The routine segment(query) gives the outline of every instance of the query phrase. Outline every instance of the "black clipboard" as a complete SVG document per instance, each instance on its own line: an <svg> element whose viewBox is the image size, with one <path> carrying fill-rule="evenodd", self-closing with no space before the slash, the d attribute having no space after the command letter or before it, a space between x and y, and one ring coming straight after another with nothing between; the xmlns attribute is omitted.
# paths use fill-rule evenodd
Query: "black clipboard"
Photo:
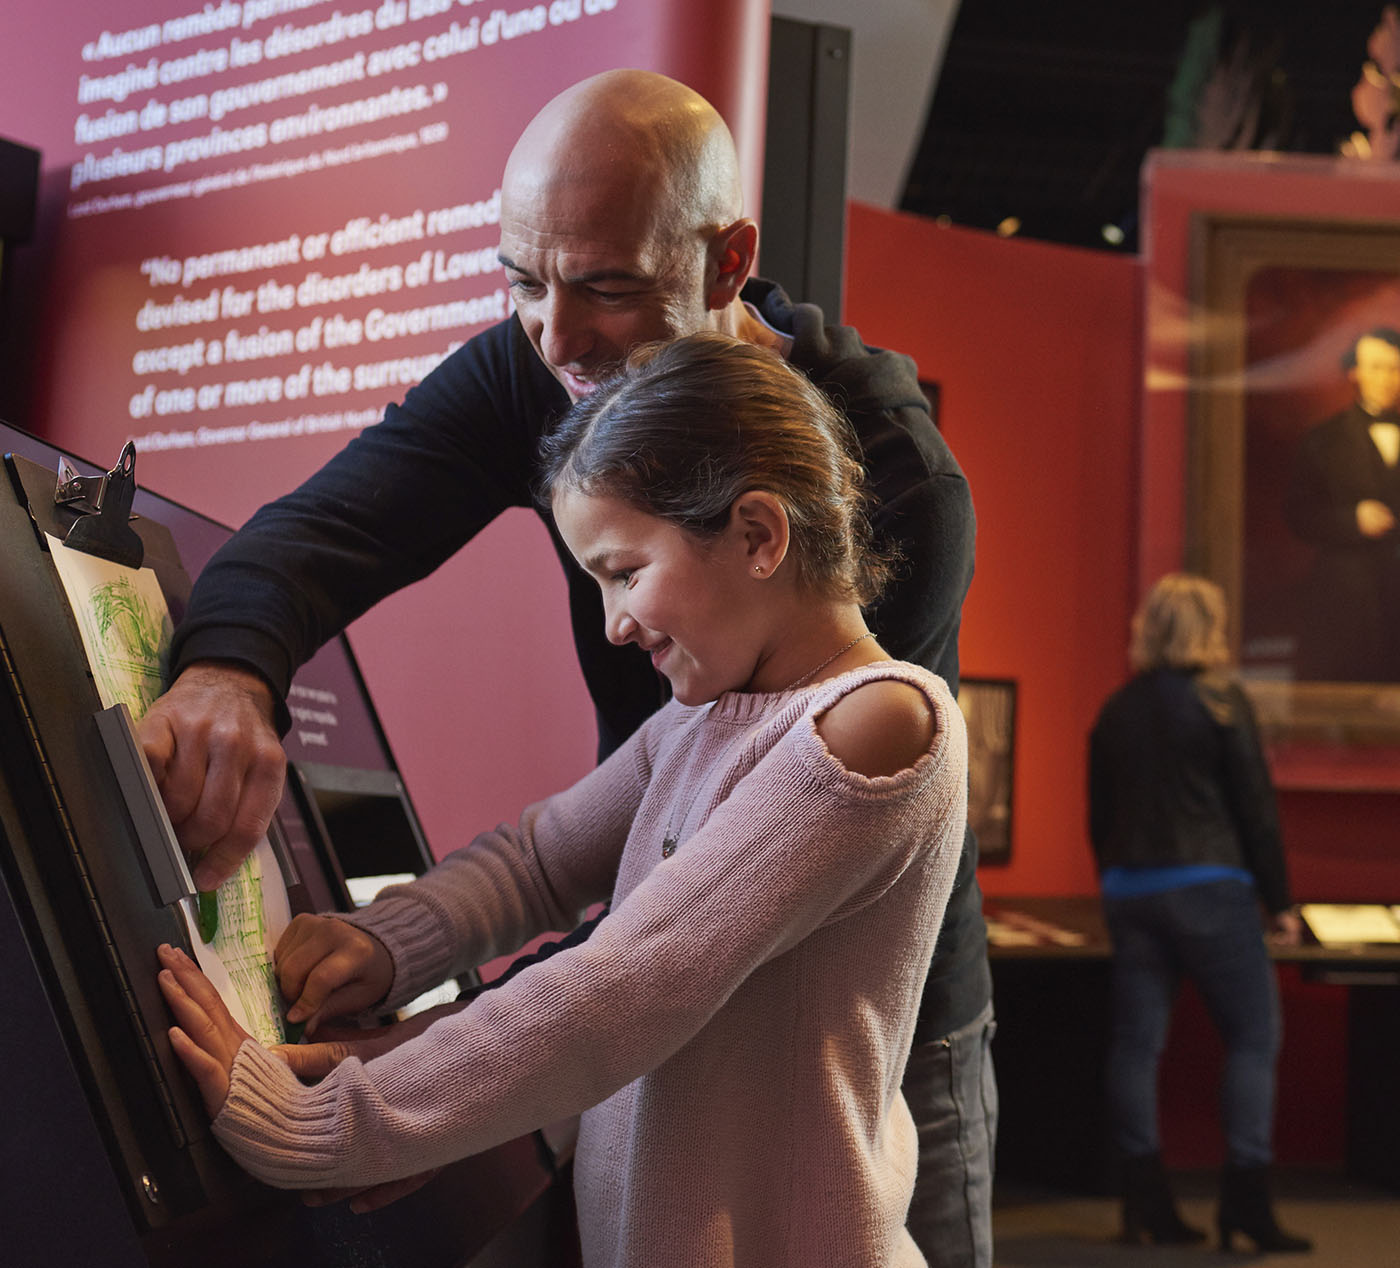
<svg viewBox="0 0 1400 1268"><path fill-rule="evenodd" d="M153 827L158 794L125 722L94 719L105 711L69 604L44 534L63 540L81 522L101 523L100 514L55 500L59 472L15 454L5 455L8 489L0 488L0 793L5 806L3 866L30 944L48 976L47 988L95 1105L102 1107L98 1127L122 1165L116 1168L129 1208L143 1225L157 1228L207 1204L213 1195L245 1192L254 1184L233 1166L211 1138L207 1115L167 1041L168 1012L156 983L154 948L164 941L191 949L178 900L193 889L172 833ZM190 584L169 531L145 517L127 520L174 613L186 603Z"/></svg>
<svg viewBox="0 0 1400 1268"><path fill-rule="evenodd" d="M253 1262L283 1268L337 1268L347 1262L390 1262L413 1268L465 1262L551 1184L550 1170L533 1138L523 1137L452 1165L420 1191L368 1216L352 1216L341 1207L307 1208L294 1193L268 1189L242 1172L214 1142L203 1106L168 1043L169 1015L156 983L154 949L161 941L188 946L183 918L169 899L184 878L163 878L146 853L110 749L134 746L134 739L105 739L93 717L103 709L75 621L43 534L62 539L88 510L55 500L58 471L15 454L5 454L7 487L0 481L0 898L12 899L28 953L11 968L23 977L31 957L73 1072L61 1058L38 1083L44 1095L80 1096L101 1139L103 1184L107 1166L132 1225L113 1224L96 1203L83 1214L106 1234L109 1261L125 1268L137 1259L150 1268L243 1268ZM129 519L177 623L186 607L190 583L155 499L152 516ZM41 1097L13 1108L7 1134L19 1144L49 1139L52 1110ZM71 1216L71 1195L42 1189L28 1194L50 1220ZM68 1171L77 1176L93 1156L77 1146ZM128 770L127 782L144 787L150 775Z"/></svg>

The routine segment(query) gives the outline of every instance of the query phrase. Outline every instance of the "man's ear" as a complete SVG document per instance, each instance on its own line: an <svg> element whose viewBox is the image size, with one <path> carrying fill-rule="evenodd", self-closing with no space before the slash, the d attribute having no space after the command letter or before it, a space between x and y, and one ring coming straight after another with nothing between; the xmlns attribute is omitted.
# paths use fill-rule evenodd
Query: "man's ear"
<svg viewBox="0 0 1400 1268"><path fill-rule="evenodd" d="M757 226L752 219L742 218L718 231L710 240L706 279L706 302L709 309L718 310L726 307L737 298L755 263L758 240Z"/></svg>
<svg viewBox="0 0 1400 1268"><path fill-rule="evenodd" d="M745 492L731 504L730 530L746 571L755 578L762 579L771 576L785 559L790 543L790 527L787 512L780 498L767 490L757 489Z"/></svg>

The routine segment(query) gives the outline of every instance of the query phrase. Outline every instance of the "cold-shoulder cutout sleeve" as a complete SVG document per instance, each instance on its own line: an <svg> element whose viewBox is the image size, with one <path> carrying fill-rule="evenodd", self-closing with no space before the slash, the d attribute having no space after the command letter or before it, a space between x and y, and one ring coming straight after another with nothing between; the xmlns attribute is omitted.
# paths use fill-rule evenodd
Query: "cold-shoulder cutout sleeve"
<svg viewBox="0 0 1400 1268"><path fill-rule="evenodd" d="M891 776L910 767L931 749L936 730L936 714L924 693L912 684L894 679L876 679L860 686L841 697L816 719L816 729L830 754L848 770L868 777Z"/></svg>

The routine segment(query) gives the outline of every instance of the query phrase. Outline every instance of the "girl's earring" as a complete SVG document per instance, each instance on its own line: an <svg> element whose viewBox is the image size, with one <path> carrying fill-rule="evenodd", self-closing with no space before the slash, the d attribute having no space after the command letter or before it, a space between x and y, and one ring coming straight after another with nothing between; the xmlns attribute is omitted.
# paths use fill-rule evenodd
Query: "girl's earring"
<svg viewBox="0 0 1400 1268"><path fill-rule="evenodd" d="M754 565L754 572L759 575L763 575L763 569L761 565Z"/></svg>

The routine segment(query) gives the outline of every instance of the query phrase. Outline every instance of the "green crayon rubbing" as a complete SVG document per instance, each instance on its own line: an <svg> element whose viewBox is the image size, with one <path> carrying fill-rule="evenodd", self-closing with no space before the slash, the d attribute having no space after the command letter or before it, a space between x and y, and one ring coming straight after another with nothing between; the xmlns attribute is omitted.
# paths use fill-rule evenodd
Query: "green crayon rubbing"
<svg viewBox="0 0 1400 1268"><path fill-rule="evenodd" d="M198 916L197 927L202 940L206 944L212 942L217 932L219 915L217 891L198 891Z"/></svg>

